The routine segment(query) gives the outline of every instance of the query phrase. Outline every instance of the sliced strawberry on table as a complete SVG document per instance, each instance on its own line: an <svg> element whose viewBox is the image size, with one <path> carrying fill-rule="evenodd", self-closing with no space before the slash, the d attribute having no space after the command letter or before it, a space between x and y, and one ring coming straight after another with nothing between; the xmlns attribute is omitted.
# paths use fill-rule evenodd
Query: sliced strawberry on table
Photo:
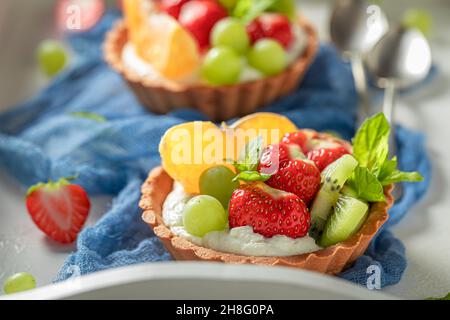
<svg viewBox="0 0 450 320"><path fill-rule="evenodd" d="M255 232L267 237L272 237L278 235L284 235L293 238L300 238L306 235L310 226L310 216L307 207L299 197L294 194L274 189L261 182L258 182L244 185L234 191L231 198L229 206L229 222L230 228L234 228L244 226L251 226Z"/></svg>
<svg viewBox="0 0 450 320"><path fill-rule="evenodd" d="M307 154L308 159L312 160L316 165L321 172L330 164L340 158L344 155L350 153L345 147L338 145L333 145L329 147L321 147L314 149Z"/></svg>
<svg viewBox="0 0 450 320"><path fill-rule="evenodd" d="M56 241L62 243L71 243L76 239L86 220L90 209L90 202L86 191L80 186L75 184L71 184L68 179L62 179L56 182L40 183L30 188L26 197L26 203L27 209L33 221L47 236Z"/></svg>
<svg viewBox="0 0 450 320"><path fill-rule="evenodd" d="M295 144L285 145L287 144L280 144L279 147L269 145L264 151L258 168L259 172L272 175L266 182L270 186L274 188L293 193L299 197L304 202L308 204L312 201L319 189L321 180L320 171L312 161L308 160L302 152L299 146ZM278 162L278 168L273 164Z"/></svg>
<svg viewBox="0 0 450 320"><path fill-rule="evenodd" d="M213 27L218 21L228 16L226 9L217 2L209 0L191 0L182 6L179 16L179 21L182 26L191 32L191 33L197 41L200 48L205 49L209 47L210 41L210 34Z"/></svg>

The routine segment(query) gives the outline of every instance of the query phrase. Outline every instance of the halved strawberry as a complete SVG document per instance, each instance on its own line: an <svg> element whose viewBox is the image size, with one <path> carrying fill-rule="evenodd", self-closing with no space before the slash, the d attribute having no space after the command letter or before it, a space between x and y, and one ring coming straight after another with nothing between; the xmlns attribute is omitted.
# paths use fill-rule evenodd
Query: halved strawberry
<svg viewBox="0 0 450 320"><path fill-rule="evenodd" d="M90 202L86 191L78 185L72 184L66 179L63 178L56 182L40 183L30 188L26 197L26 207L33 221L47 236L56 241L62 243L71 243L76 239L86 220L90 209Z"/></svg>
<svg viewBox="0 0 450 320"><path fill-rule="evenodd" d="M308 159L313 160L316 165L321 172L330 164L340 158L344 155L350 153L346 148L338 145L339 146L322 147L314 149L307 154Z"/></svg>
<svg viewBox="0 0 450 320"><path fill-rule="evenodd" d="M229 224L230 228L245 226L252 226L254 231L266 237L272 237L276 235L284 235L293 238L300 238L306 235L310 226L310 214L307 207L299 197L294 194L274 189L261 182L257 182L244 185L234 191L231 198L229 206Z"/></svg>
<svg viewBox="0 0 450 320"><path fill-rule="evenodd" d="M262 173L272 175L266 182L270 186L274 188L293 193L299 197L302 201L308 205L314 198L320 187L321 178L319 170L314 163L306 158L297 144L282 144L278 145L269 145L263 153L258 169Z"/></svg>
<svg viewBox="0 0 450 320"><path fill-rule="evenodd" d="M264 13L248 25L248 32L250 28L249 34L253 43L261 38L270 38L275 40L279 42L284 48L288 48L292 43L294 39L294 32L293 34L291 23L288 18L284 15L276 13Z"/></svg>
<svg viewBox="0 0 450 320"><path fill-rule="evenodd" d="M161 9L162 11L167 13L172 16L176 19L178 19L182 6L187 2L191 0L161 0L160 3Z"/></svg>
<svg viewBox="0 0 450 320"><path fill-rule="evenodd" d="M296 132L288 133L282 138L281 143L286 144L294 144L299 145L303 152L307 152L306 147L308 139L308 138L307 134L302 131L298 131Z"/></svg>

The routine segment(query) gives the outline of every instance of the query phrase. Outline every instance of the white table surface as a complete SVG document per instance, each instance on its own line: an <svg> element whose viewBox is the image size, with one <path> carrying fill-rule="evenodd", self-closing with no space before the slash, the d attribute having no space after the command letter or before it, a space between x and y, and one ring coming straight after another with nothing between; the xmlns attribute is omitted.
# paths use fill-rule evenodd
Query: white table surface
<svg viewBox="0 0 450 320"><path fill-rule="evenodd" d="M427 195L405 218L393 231L403 242L407 249L408 267L401 282L384 290L399 297L419 299L430 296L442 296L450 291L450 128L449 122L450 117L450 18L450 1L442 0L427 1L399 0L385 2L385 7L389 17L395 22L400 17L405 8L412 5L427 8L433 15L435 24L431 41L435 63L439 66L440 74L433 84L400 99L398 106L398 120L406 126L420 130L428 135L427 148L432 158L434 174L431 187ZM50 34L49 16L53 1L47 0L29 2L24 0L2 0L0 4L0 42L3 46L0 50L0 110L5 110L31 96L45 85L45 80L40 77L34 64L34 49L39 41ZM50 283L69 253L74 250L74 246L60 246L45 238L33 224L27 214L24 203L24 191L15 180L0 170L0 284L11 274L21 271L27 271L35 275L40 286ZM300 1L301 7L306 15L315 23L323 40L327 39L327 23L329 12L329 1ZM93 208L87 225L92 225L110 205L110 199L106 197L93 198Z"/></svg>

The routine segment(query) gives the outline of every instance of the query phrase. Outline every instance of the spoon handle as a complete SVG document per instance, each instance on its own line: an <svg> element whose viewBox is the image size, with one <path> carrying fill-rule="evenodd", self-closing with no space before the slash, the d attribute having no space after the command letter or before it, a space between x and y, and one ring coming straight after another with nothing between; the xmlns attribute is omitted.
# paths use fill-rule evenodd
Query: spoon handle
<svg viewBox="0 0 450 320"><path fill-rule="evenodd" d="M395 115L394 111L396 100L396 89L395 84L393 80L387 80L385 90L384 98L383 111L391 127L389 141L389 154L390 158L397 154L397 149L395 137Z"/></svg>
<svg viewBox="0 0 450 320"><path fill-rule="evenodd" d="M366 74L362 58L360 54L353 54L350 58L351 66L356 88L358 94L359 100L357 125L359 126L370 114L370 104L368 94Z"/></svg>
<svg viewBox="0 0 450 320"><path fill-rule="evenodd" d="M393 80L387 80L384 98L383 111L391 127L389 139L389 159L390 159L397 155L397 147L395 135L395 113L396 93L396 89L395 84ZM398 200L402 197L403 193L403 189L402 185L397 183L392 193L395 199Z"/></svg>

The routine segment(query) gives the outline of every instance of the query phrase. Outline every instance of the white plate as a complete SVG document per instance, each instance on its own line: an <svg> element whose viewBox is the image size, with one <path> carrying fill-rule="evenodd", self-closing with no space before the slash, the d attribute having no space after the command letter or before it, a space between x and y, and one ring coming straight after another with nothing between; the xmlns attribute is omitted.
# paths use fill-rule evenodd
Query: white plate
<svg viewBox="0 0 450 320"><path fill-rule="evenodd" d="M132 266L100 272L18 294L0 297L0 299L187 299L209 300L214 299L264 299L268 300L279 299L396 299L380 292L374 292L340 279L311 272L289 268L246 265L231 265L214 263L168 262Z"/></svg>

